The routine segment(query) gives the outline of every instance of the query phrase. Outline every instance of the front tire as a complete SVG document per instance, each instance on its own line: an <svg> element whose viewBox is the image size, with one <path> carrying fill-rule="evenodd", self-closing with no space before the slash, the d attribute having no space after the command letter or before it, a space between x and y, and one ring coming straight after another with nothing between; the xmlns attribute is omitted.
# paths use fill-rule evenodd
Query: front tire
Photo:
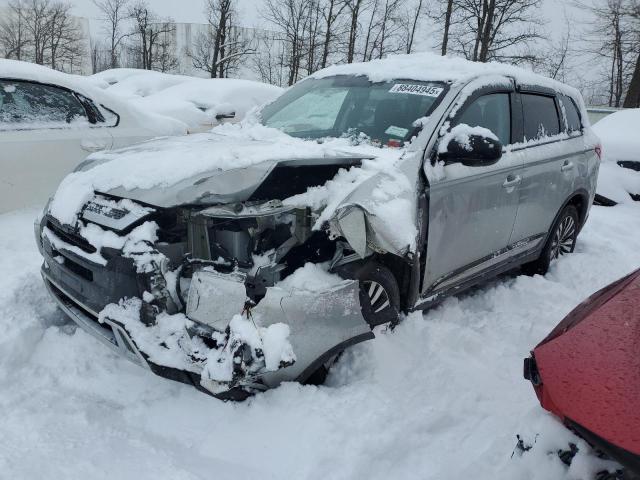
<svg viewBox="0 0 640 480"><path fill-rule="evenodd" d="M360 289L360 301L363 317L372 328L379 325L388 324L394 325L398 322L400 310L400 294L398 284L392 272L386 267L374 261L369 261L363 264L348 264L338 269L337 273L344 278L359 280Z"/></svg>
<svg viewBox="0 0 640 480"><path fill-rule="evenodd" d="M547 273L551 262L564 255L569 254L574 252L579 230L579 213L574 205L569 205L564 208L551 229L550 234L538 260L522 265L522 271L528 275L533 275L537 274L544 275Z"/></svg>

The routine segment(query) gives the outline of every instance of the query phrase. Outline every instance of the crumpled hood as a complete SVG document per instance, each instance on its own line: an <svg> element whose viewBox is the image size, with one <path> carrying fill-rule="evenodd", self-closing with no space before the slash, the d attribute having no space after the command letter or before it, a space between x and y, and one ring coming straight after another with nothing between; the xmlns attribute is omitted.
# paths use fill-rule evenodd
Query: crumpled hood
<svg viewBox="0 0 640 480"><path fill-rule="evenodd" d="M292 169L302 167L315 169L312 179L327 168L334 173L318 185L331 178L341 166L352 166L364 158L373 158L379 149L369 146L350 146L347 140L341 139L320 143L293 138L276 130L260 126L244 129L237 126L216 129L211 133L177 137L159 138L117 150L101 152L93 155L61 183L51 204L50 212L62 223L74 224L77 214L96 191L163 207L197 203L223 203L248 199L274 170L285 168Z"/></svg>

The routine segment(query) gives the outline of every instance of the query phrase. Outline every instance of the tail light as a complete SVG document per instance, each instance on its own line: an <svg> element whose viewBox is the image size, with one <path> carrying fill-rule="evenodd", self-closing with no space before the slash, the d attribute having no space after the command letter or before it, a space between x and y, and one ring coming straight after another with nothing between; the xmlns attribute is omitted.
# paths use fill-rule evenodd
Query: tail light
<svg viewBox="0 0 640 480"><path fill-rule="evenodd" d="M595 146L594 150L597 156L599 161L603 160L602 159L602 146L603 145L599 144Z"/></svg>

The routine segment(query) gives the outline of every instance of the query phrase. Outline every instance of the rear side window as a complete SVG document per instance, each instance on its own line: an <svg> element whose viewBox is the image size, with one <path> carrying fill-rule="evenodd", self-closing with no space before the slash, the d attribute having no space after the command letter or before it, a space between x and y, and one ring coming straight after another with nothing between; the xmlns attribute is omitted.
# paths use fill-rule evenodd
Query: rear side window
<svg viewBox="0 0 640 480"><path fill-rule="evenodd" d="M499 139L503 145L507 145L511 143L511 121L510 98L509 93L496 93L481 96L465 107L456 124L465 124L473 127L478 126L486 128L493 132Z"/></svg>
<svg viewBox="0 0 640 480"><path fill-rule="evenodd" d="M21 81L0 80L0 130L46 128L57 128L66 126L88 124L88 119L85 109L78 99L72 92L53 86Z"/></svg>
<svg viewBox="0 0 640 480"><path fill-rule="evenodd" d="M532 140L537 140L556 135L560 133L560 123L555 101L554 97L534 94L522 94L521 96L523 109L525 141Z"/></svg>
<svg viewBox="0 0 640 480"><path fill-rule="evenodd" d="M566 116L567 128L568 133L571 134L582 130L581 118L577 107L575 103L572 98L565 96L561 96L560 100Z"/></svg>

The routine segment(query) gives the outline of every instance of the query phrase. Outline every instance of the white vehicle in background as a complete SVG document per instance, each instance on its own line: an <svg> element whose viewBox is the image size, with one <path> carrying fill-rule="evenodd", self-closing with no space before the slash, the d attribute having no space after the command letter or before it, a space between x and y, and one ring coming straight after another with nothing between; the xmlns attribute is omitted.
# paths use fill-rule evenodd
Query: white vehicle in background
<svg viewBox="0 0 640 480"><path fill-rule="evenodd" d="M603 152L603 159L600 169L597 191L600 197L614 203L626 203L634 201L640 201L640 139L638 135L638 129L640 125L640 108L619 110L603 118L593 125L593 129L602 140Z"/></svg>
<svg viewBox="0 0 640 480"><path fill-rule="evenodd" d="M44 204L53 193L59 182L91 153L98 151L119 148L160 136L182 135L210 129L221 121L241 119L250 109L274 99L283 90L257 82L223 79L210 80L129 69L117 69L89 77L70 75L29 63L0 59L0 214L20 208Z"/></svg>
<svg viewBox="0 0 640 480"><path fill-rule="evenodd" d="M169 118L143 112L129 106L122 100L105 93L82 78L28 63L9 60L0 60L0 214L16 209L45 203L61 180L92 152L124 146L158 136L183 134L188 131L183 123Z"/></svg>

